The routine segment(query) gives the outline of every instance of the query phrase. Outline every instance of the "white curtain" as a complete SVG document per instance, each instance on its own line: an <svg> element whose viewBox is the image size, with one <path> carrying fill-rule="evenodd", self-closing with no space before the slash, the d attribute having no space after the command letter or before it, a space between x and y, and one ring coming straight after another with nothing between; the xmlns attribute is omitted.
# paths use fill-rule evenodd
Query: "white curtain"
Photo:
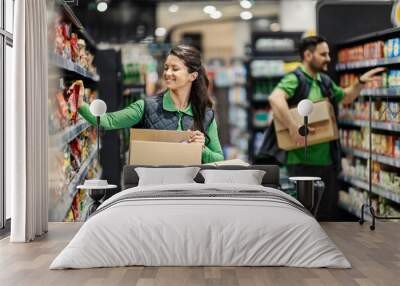
<svg viewBox="0 0 400 286"><path fill-rule="evenodd" d="M46 0L15 0L14 44L13 53L14 58L13 87L13 93L10 98L6 99L7 113L6 131L7 136L6 143L6 159L8 170L6 178L6 187L11 188L12 209L11 214L11 233L10 242L28 242L48 231L48 224L48 128L47 104L48 96L48 72L47 25Z"/></svg>

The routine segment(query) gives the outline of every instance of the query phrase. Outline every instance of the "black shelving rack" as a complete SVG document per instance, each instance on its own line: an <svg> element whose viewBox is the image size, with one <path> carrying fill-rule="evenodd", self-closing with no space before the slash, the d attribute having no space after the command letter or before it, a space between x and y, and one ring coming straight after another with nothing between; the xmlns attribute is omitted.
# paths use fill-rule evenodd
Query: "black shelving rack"
<svg viewBox="0 0 400 286"><path fill-rule="evenodd" d="M298 45L303 32L253 32L251 38L251 54L246 65L248 70L247 75L247 83L248 117L247 115L249 136L248 151L249 162L254 162L256 158L257 149L255 145L258 145L256 141L262 138L270 120L271 115L268 97L275 87L284 76L285 72L262 74L255 75L252 70L252 64L256 61L272 61L297 62L301 59L298 54ZM254 118L257 110L267 110L267 120L266 124L258 125L254 124ZM264 86L265 93L262 98L254 98L261 86Z"/></svg>
<svg viewBox="0 0 400 286"><path fill-rule="evenodd" d="M359 223L362 225L367 217L372 223L369 228L374 231L376 219L400 219L398 216L379 216L373 206L372 201L372 196L379 196L384 198L399 206L400 204L400 194L390 187L375 184L372 182L373 170L373 166L372 162L378 162L386 166L400 170L400 164L397 158L375 153L372 138L372 133L379 133L385 135L392 135L394 134L400 138L399 122L393 122L373 120L372 109L372 101L381 100L388 102L397 102L398 107L400 104L399 87L382 87L378 88L371 88L362 90L359 100L368 100L368 119L358 120L351 118L339 119L339 127L342 129L368 127L368 150L360 150L347 147L343 148L343 153L349 155L369 161L368 178L365 179L352 176L341 175L340 178L343 182L350 185L367 191L368 196L368 200L359 207L344 204L343 202L339 202L339 206L359 217ZM348 72L360 74L369 69L376 67L383 66L389 69L400 69L400 65L399 56L376 59L370 59L353 62L343 63L336 64L336 72L339 74ZM400 27L355 37L337 45L337 50L357 46L376 41L384 41L399 37Z"/></svg>

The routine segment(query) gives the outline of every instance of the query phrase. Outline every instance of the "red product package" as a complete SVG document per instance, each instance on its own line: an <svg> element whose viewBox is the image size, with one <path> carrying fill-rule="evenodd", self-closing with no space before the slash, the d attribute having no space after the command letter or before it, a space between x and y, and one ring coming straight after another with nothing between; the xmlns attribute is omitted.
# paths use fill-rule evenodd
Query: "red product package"
<svg viewBox="0 0 400 286"><path fill-rule="evenodd" d="M55 44L54 42L55 47L54 49L56 54L61 55L63 54L64 48L65 47L63 33L63 28L61 24L57 24L55 28Z"/></svg>
<svg viewBox="0 0 400 286"><path fill-rule="evenodd" d="M56 102L57 100L59 118L61 125L65 127L66 125L68 109L67 104L64 97L63 92L59 91L61 92L57 92L56 97Z"/></svg>
<svg viewBox="0 0 400 286"><path fill-rule="evenodd" d="M76 123L77 119L78 102L79 100L80 87L79 85L75 85L73 89L68 91L68 102L70 106L71 116L70 120L74 123Z"/></svg>
<svg viewBox="0 0 400 286"><path fill-rule="evenodd" d="M77 164L78 169L81 163L81 148L80 143L78 138L76 138L72 141L71 141L69 145L70 145L71 153L72 157Z"/></svg>
<svg viewBox="0 0 400 286"><path fill-rule="evenodd" d="M72 203L71 208L73 215L73 220L76 221L79 219L80 215L80 194L78 191L74 198Z"/></svg>
<svg viewBox="0 0 400 286"><path fill-rule="evenodd" d="M72 33L71 36L70 42L71 46L71 57L73 62L78 62L79 60L79 54L78 41L78 37L76 33Z"/></svg>

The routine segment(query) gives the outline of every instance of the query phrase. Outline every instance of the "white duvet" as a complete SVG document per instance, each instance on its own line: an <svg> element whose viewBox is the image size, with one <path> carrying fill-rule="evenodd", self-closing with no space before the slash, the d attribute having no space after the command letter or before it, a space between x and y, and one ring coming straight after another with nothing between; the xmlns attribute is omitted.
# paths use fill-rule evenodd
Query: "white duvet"
<svg viewBox="0 0 400 286"><path fill-rule="evenodd" d="M313 217L293 206L279 201L258 198L234 197L200 197L146 198L116 202L121 198L137 192L179 190L206 192L208 190L229 191L264 191L269 194L278 195L289 201L298 202L279 190L254 185L220 184L182 184L174 185L135 187L121 192L104 202L98 209L104 209L91 217L81 228L72 240L50 265L50 269L108 267L135 265L158 266L278 266L351 268L350 264Z"/></svg>

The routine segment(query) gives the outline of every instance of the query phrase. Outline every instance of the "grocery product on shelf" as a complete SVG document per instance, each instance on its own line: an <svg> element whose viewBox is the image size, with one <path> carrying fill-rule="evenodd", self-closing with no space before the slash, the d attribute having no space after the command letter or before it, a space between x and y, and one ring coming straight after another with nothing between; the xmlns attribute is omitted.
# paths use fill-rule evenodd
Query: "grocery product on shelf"
<svg viewBox="0 0 400 286"><path fill-rule="evenodd" d="M254 109L253 112L253 126L262 128L267 126L272 123L271 122L270 109Z"/></svg>
<svg viewBox="0 0 400 286"><path fill-rule="evenodd" d="M379 59L385 57L385 52L388 48L387 47L387 42L386 44L382 41L374 41L376 42L367 43L363 45L359 45L349 48L345 48L340 50L338 54L338 59L339 63L346 63L350 62L366 60L371 59Z"/></svg>
<svg viewBox="0 0 400 286"><path fill-rule="evenodd" d="M371 119L374 121L378 121L392 123L400 123L400 102L391 102L379 100L375 101L371 102L372 115ZM342 106L339 110L339 119L356 120L369 120L369 103L365 101L357 101L352 104L348 106Z"/></svg>
<svg viewBox="0 0 400 286"><path fill-rule="evenodd" d="M380 74L372 81L365 84L362 94L356 101L349 105L341 105L339 109L340 137L345 157L342 158L343 180L347 185L339 194L341 205L354 214L360 216L361 206L368 202L368 195L371 195L372 205L378 216L400 216L400 163L398 159L400 154L400 98L398 91L400 84L399 58L400 54L400 40L395 29L374 35L369 41L369 36L356 38L340 45L338 53L338 64L336 68L339 73L341 87L346 87L358 80L358 76L366 69L382 66L386 66L386 70ZM370 156L370 137L372 143ZM372 188L368 186L371 178ZM373 216L368 212L367 216ZM371 124L371 129L367 128Z"/></svg>
<svg viewBox="0 0 400 286"><path fill-rule="evenodd" d="M400 56L400 38L391 38L393 39L388 39L385 44L385 57L391 58L392 57L396 57Z"/></svg>
<svg viewBox="0 0 400 286"><path fill-rule="evenodd" d="M49 96L49 108L53 111L49 113L49 128L50 134L54 134L60 132L67 127L76 125L79 120L78 109L79 91L79 87L75 86L74 90L69 91L69 87L75 82L71 80L67 86L64 81L64 86L63 90L57 90L55 94ZM89 88L85 88L83 100L89 103L98 96L95 90Z"/></svg>
<svg viewBox="0 0 400 286"><path fill-rule="evenodd" d="M49 221L84 221L84 210L82 202L87 198L85 191L77 191L76 186L82 183L85 178L92 178L101 176L101 168L96 159L97 151L95 145L97 136L95 128L78 115L78 105L80 89L78 85L70 89L76 80L82 80L86 87L83 93L83 101L90 103L97 97L96 83L99 79L96 68L93 63L96 46L71 10L63 1L57 1L56 7L61 8L50 15L55 15L54 28L49 30L49 58L51 65L49 65L49 92L48 96L49 136Z"/></svg>
<svg viewBox="0 0 400 286"><path fill-rule="evenodd" d="M62 57L67 60L72 62L86 70L90 71L91 73L96 74L97 72L96 68L93 63L94 55L90 52L86 46L86 42L83 38L79 38L78 33L72 32L74 28L71 24L66 21L63 16L59 16L55 18L54 29L54 40L52 45L53 47L53 53Z"/></svg>
<svg viewBox="0 0 400 286"><path fill-rule="evenodd" d="M284 74L284 62L280 60L254 60L250 63L250 67L251 75L254 77L263 77L280 76Z"/></svg>
<svg viewBox="0 0 400 286"><path fill-rule="evenodd" d="M395 158L395 154L400 154L400 136L381 134L372 133L373 153L379 154L390 157ZM368 134L369 130L366 128L361 128L361 130L345 129L340 129L340 138L342 146L358 150L369 151L369 139Z"/></svg>
<svg viewBox="0 0 400 286"><path fill-rule="evenodd" d="M69 209L64 221L68 222L85 221L88 208L92 201L88 194L88 189L79 189L74 196L72 202L70 209ZM101 172L101 168L99 162L95 158L88 168L87 174L84 179L93 179L98 177Z"/></svg>
<svg viewBox="0 0 400 286"><path fill-rule="evenodd" d="M400 173L395 167L387 166L384 164L374 161L372 163L372 183L376 185L382 186L387 189L389 189L394 193L400 195ZM342 158L342 164L343 174L350 177L355 178L368 182L369 166L369 161L364 159L356 158L348 156L349 157Z"/></svg>

